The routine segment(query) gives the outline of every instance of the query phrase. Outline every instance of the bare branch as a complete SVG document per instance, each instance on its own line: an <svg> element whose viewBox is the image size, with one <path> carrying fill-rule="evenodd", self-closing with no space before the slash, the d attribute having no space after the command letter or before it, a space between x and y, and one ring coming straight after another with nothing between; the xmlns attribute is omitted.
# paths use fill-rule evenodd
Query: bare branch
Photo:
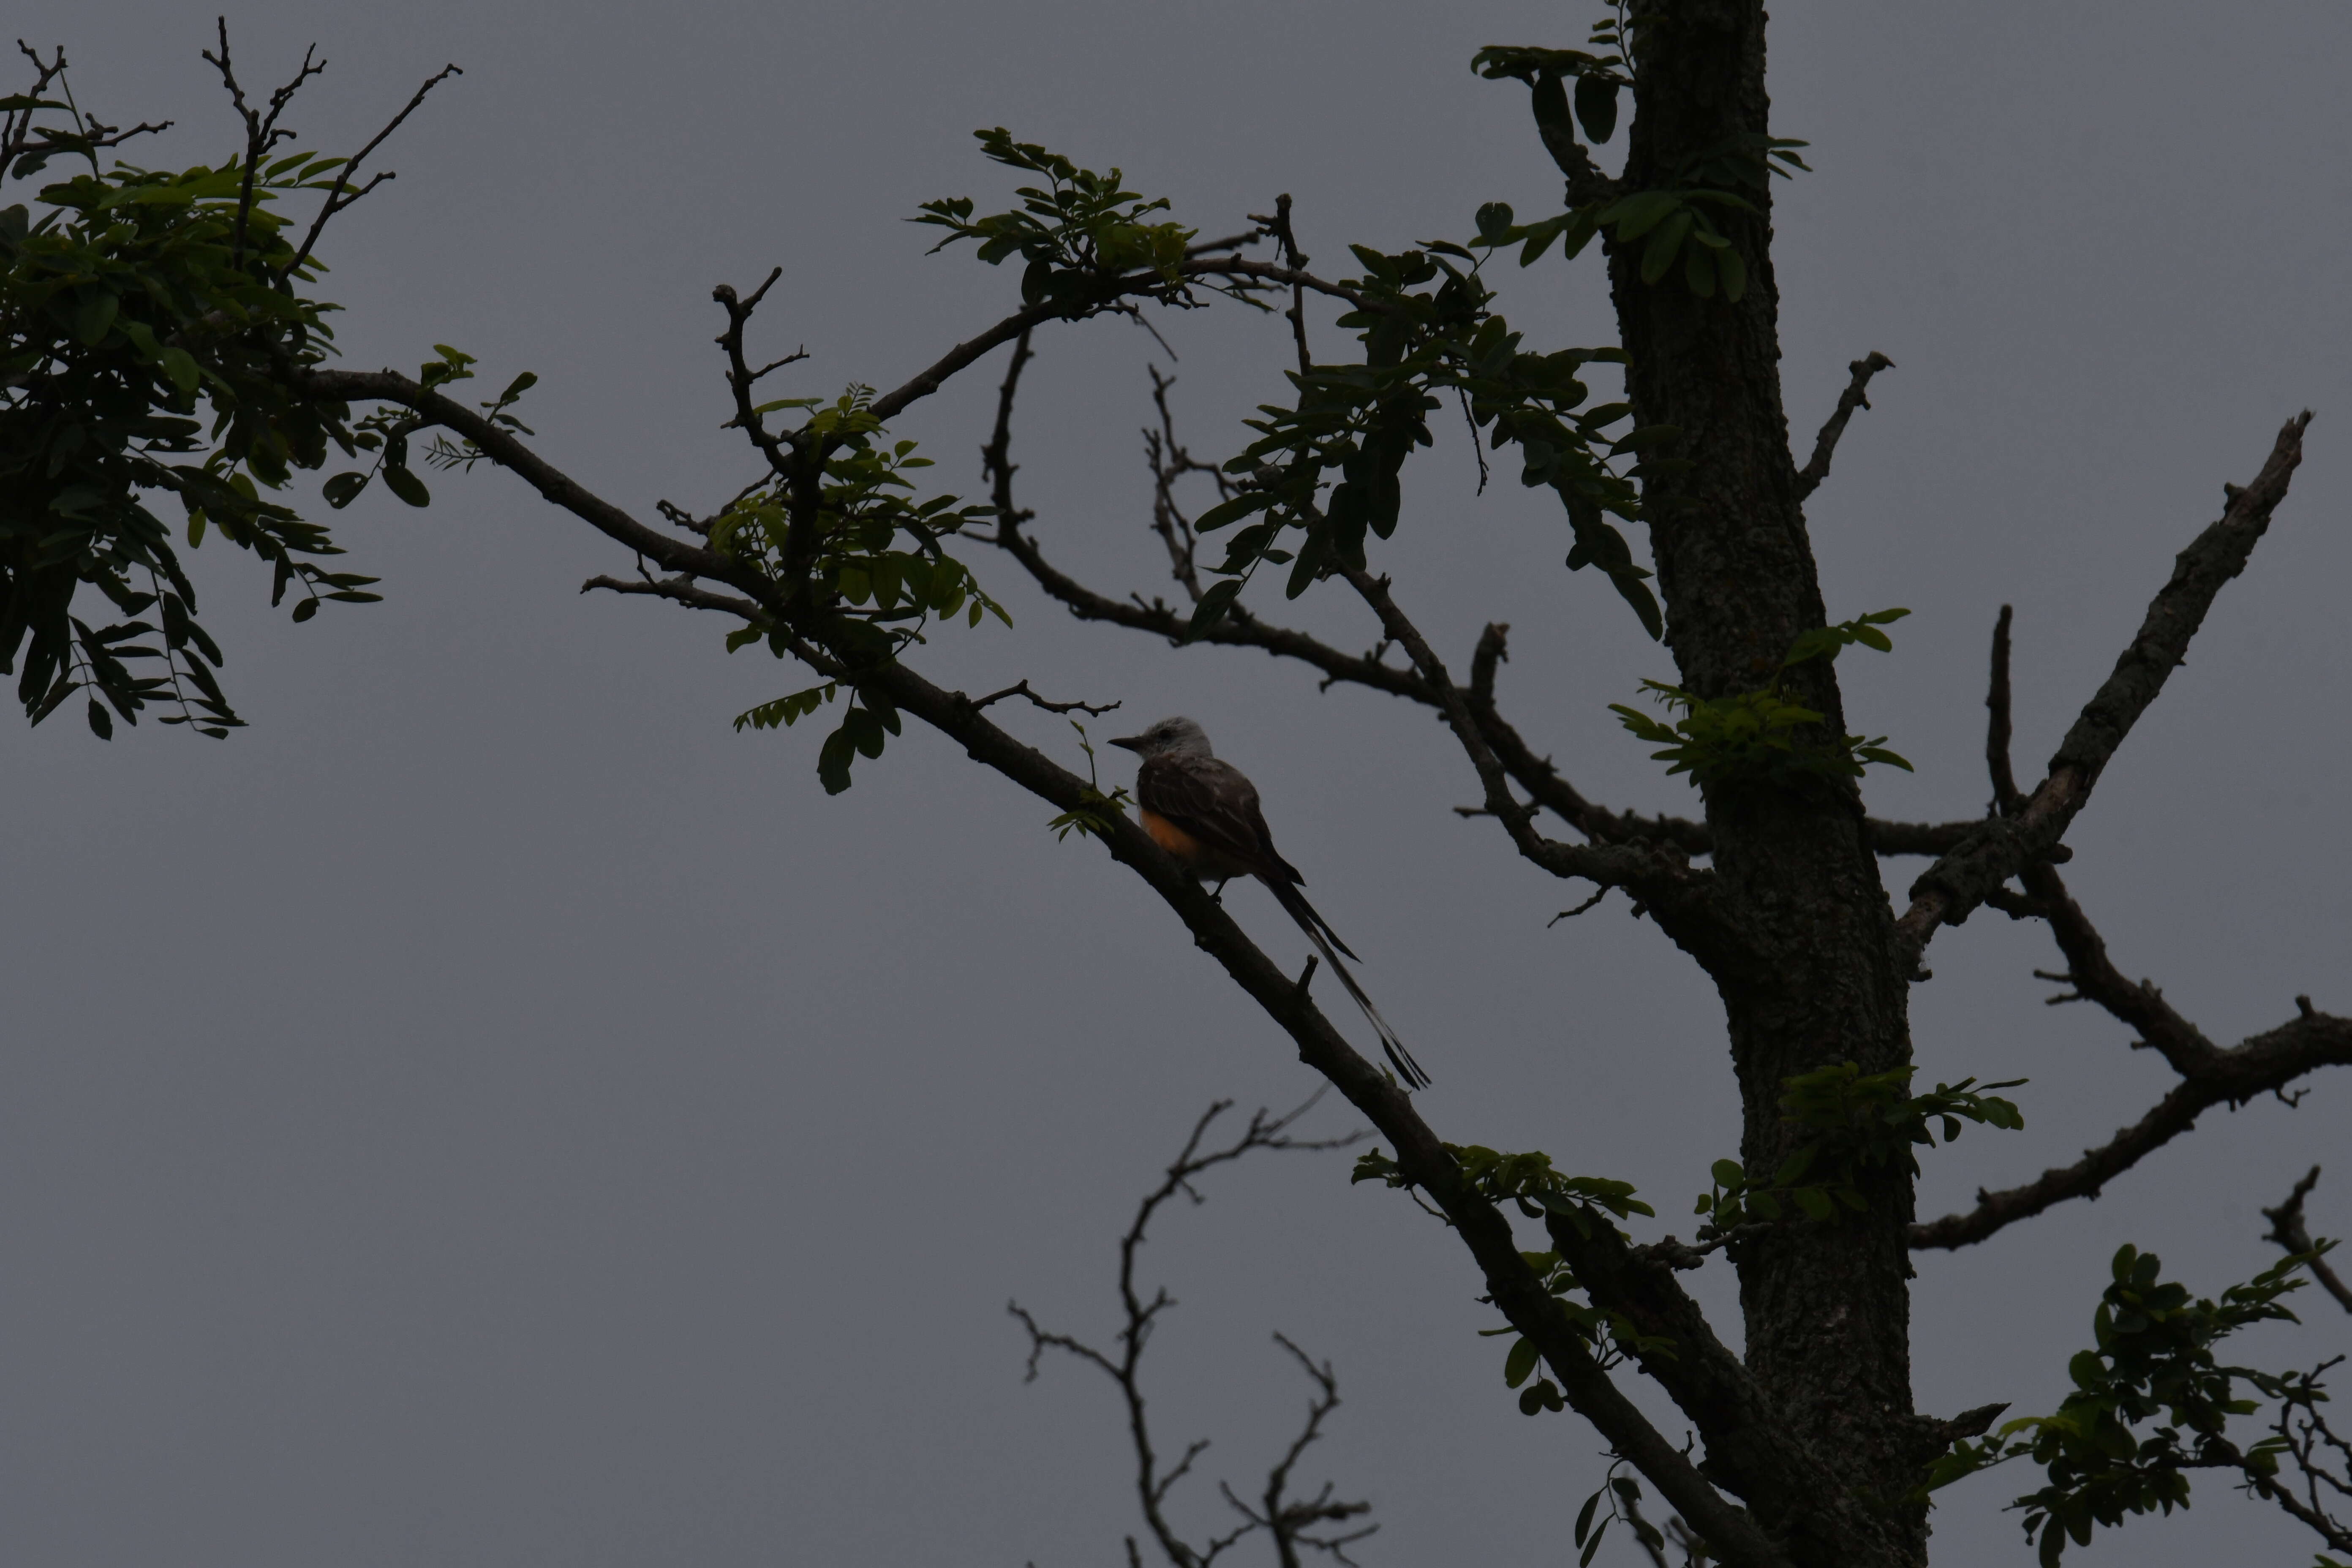
<svg viewBox="0 0 2352 1568"><path fill-rule="evenodd" d="M1669 847L1646 845L1571 845L1542 837L1532 826L1533 807L1520 804L1510 793L1509 776L1467 704L1426 640L1395 604L1387 581L1355 566L1338 570L1379 617L1385 634L1405 649L1481 779L1486 810L1496 816L1523 857L1559 877L1625 888L1657 916L1662 930L1715 974L1729 973L1760 962L1752 943L1716 893L1714 873L1690 867L1685 857Z"/></svg>
<svg viewBox="0 0 2352 1568"><path fill-rule="evenodd" d="M2265 1237L2291 1254L2314 1254L2315 1245L2307 1228L2304 1213L2305 1201L2320 1176L2321 1168L2315 1164L2293 1188L2287 1200L2279 1206L2262 1210L2272 1227ZM2315 1279L2348 1312L2352 1312L2352 1289L2323 1258L2314 1256L2308 1266Z"/></svg>
<svg viewBox="0 0 2352 1568"><path fill-rule="evenodd" d="M599 589L625 595L637 595L665 598L693 608L715 611L738 616L757 626L767 618L761 606L747 599L716 594L698 587L691 577L683 574L662 579L626 580L601 574L583 582L582 594Z"/></svg>
<svg viewBox="0 0 2352 1568"><path fill-rule="evenodd" d="M2352 1020L2305 1010L2295 1019L2227 1049L2211 1048L2146 1116L2071 1165L2049 1170L2032 1184L1997 1193L1979 1192L1977 1208L1912 1226L1909 1240L1913 1249L1956 1248L1981 1241L2006 1226L2074 1197L2095 1197L2108 1181L2193 1125L2204 1110L2219 1104L2239 1105L2327 1065L2352 1065Z"/></svg>
<svg viewBox="0 0 2352 1568"><path fill-rule="evenodd" d="M1081 701L1055 702L1047 700L1033 691L1025 679L1012 686L972 701L975 710L984 709L1000 700L1015 696L1024 698L1040 710L1057 714L1082 711L1094 718L1122 707L1120 700L1100 705L1093 705Z"/></svg>
<svg viewBox="0 0 2352 1568"><path fill-rule="evenodd" d="M28 175L50 156L69 154L86 157L96 171L96 152L116 147L140 135L160 133L174 122L142 123L128 129L105 124L79 110L63 82L68 61L60 45L47 59L20 38L17 50L34 66L35 82L18 96L26 106L0 113L0 183L16 174L18 161L29 154L39 154L25 172ZM46 109L64 109L74 120L73 131L32 123ZM66 92L63 102L43 97L54 81Z"/></svg>
<svg viewBox="0 0 2352 1568"><path fill-rule="evenodd" d="M740 298L733 287L723 283L713 288L712 299L721 305L727 315L728 326L715 341L728 357L727 378L737 411L726 425L741 429L766 460L772 473L787 477L792 472L783 440L768 431L752 400L752 389L761 375L805 354L791 355L756 374L749 368L744 351L744 330L767 291L781 276L783 268L778 265L748 300Z"/></svg>
<svg viewBox="0 0 2352 1568"><path fill-rule="evenodd" d="M1228 1548L1257 1529L1269 1530L1285 1562L1296 1563L1296 1543L1317 1545L1347 1561L1336 1549L1302 1533L1311 1526L1366 1511L1369 1504L1331 1504L1328 1486L1309 1504L1285 1502L1289 1472L1306 1448L1318 1438L1323 1419L1337 1406L1336 1379L1328 1365L1318 1367L1285 1337L1275 1337L1306 1369L1318 1388L1305 1429L1274 1468L1265 1495L1265 1513L1260 1516L1225 1492L1245 1521L1241 1527L1196 1548L1178 1534L1165 1513L1166 1500L1208 1446L1206 1440L1192 1441L1174 1463L1162 1468L1153 1439L1139 1369L1157 1320L1176 1302L1162 1288L1144 1297L1136 1281L1136 1259L1157 1211L1181 1194L1196 1204L1205 1201L1193 1184L1202 1173L1260 1150L1309 1152L1344 1148L1360 1138L1307 1139L1291 1136L1290 1129L1321 1098L1319 1094L1279 1117L1260 1109L1234 1140L1214 1150L1202 1148L1211 1127L1231 1106L1231 1101L1216 1101L1201 1117L1160 1184L1142 1199L1119 1247L1118 1290L1124 1314L1116 1353L1099 1350L1066 1334L1044 1330L1018 1302L1007 1304L1031 1338L1027 1376L1034 1381L1044 1352L1057 1349L1098 1368L1118 1385L1128 1414L1139 1500L1149 1530L1173 1568L1205 1568Z"/></svg>
<svg viewBox="0 0 2352 1568"><path fill-rule="evenodd" d="M2171 578L2152 602L2140 629L2053 754L2047 774L2014 816L1982 823L1964 845L1940 858L1910 889L1910 908L1896 924L1897 951L1914 965L1939 925L1961 921L1990 892L2032 862L2047 860L2135 723L2159 694L2172 669L2184 661L2187 648L2221 587L2242 570L2283 499L2302 456L2302 435L2311 417L2307 411L2286 422L2259 475L2248 488L2227 487L2227 510L2178 556Z"/></svg>
<svg viewBox="0 0 2352 1568"><path fill-rule="evenodd" d="M2011 605L2001 605L1993 637L1988 698L1987 763L1993 792L1991 806L1994 816L2014 816L2025 802L2016 784L2011 757Z"/></svg>
<svg viewBox="0 0 2352 1568"><path fill-rule="evenodd" d="M397 176L390 171L375 175L358 190L350 190L350 181L356 176L362 163L418 108L435 87L451 76L464 73L452 62L425 81L408 101L338 173L337 179L292 260L279 274L280 279L296 274L309 258L327 223L340 212L346 210L379 184Z"/></svg>
<svg viewBox="0 0 2352 1568"><path fill-rule="evenodd" d="M1796 497L1801 501L1810 496L1828 476L1833 451L1855 409L1870 407L1865 391L1873 376L1881 370L1894 367L1894 362L1874 350L1864 359L1850 363L1852 378L1831 416L1819 433L1811 458L1795 476Z"/></svg>

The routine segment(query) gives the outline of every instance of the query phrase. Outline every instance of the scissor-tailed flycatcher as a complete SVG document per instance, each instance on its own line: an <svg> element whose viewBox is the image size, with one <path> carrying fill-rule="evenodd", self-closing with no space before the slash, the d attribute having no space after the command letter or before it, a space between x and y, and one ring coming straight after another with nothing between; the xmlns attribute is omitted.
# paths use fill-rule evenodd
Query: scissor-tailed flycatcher
<svg viewBox="0 0 2352 1568"><path fill-rule="evenodd" d="M1409 1088L1425 1088L1430 1081L1340 960L1357 958L1297 889L1305 879L1275 850L1255 784L1234 765L1215 757L1202 726L1190 718L1171 717L1158 721L1140 734L1109 742L1140 755L1136 794L1141 825L1160 847L1200 879L1219 883L1244 875L1258 878L1313 942L1374 1028L1391 1062Z"/></svg>

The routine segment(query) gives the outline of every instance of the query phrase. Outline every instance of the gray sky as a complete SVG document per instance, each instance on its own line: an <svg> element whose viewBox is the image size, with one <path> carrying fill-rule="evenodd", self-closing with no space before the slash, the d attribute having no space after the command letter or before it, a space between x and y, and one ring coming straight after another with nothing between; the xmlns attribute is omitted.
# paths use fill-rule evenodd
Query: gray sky
<svg viewBox="0 0 2352 1568"><path fill-rule="evenodd" d="M374 493L341 517L389 601L295 627L264 608L264 575L215 546L194 563L250 730L223 744L143 724L109 747L67 718L0 729L16 830L0 849L8 1025L0 1100L0 1558L55 1565L1107 1563L1136 1524L1108 1386L1063 1364L1025 1387L1010 1296L1055 1325L1106 1337L1113 1243L1135 1198L1209 1100L1288 1105L1313 1087L1282 1040L1099 850L950 748L913 734L827 800L813 768L819 734L736 735L728 720L805 682L685 612L581 595L583 576L626 566L583 529L496 473L436 478L429 511ZM2252 564L2073 834L2078 892L2130 973L2151 975L2218 1039L2349 1005L2343 80L2352 22L2340 6L1789 5L1775 22L1776 131L1811 142L1815 172L1779 192L1778 264L1791 424L1809 445L1846 366L1871 348L1898 364L1859 416L1811 513L1833 616L1908 605L1892 657L1849 656L1848 710L1919 765L1873 779L1874 809L1906 818L1980 810L1983 651L1995 609L2017 605L2020 771L2037 766L2114 658L2173 555L2299 407L2317 409L2307 461ZM348 151L445 59L465 67L400 135L398 172L325 247L354 366L413 363L447 342L482 357L487 395L520 369L542 451L609 498L703 510L751 474L726 432L710 285L785 273L761 321L807 394L895 383L1003 311L1017 282L897 221L944 194L1005 203L968 132L999 122L1098 165L1224 232L1296 194L1303 245L1334 271L1357 239L1390 248L1468 228L1488 199L1537 213L1558 196L1521 92L1475 80L1468 54L1486 42L1576 43L1581 13L1498 5L243 5L230 17L248 83L275 83L315 38L333 67L292 117L310 145ZM1173 710L1201 717L1437 1081L1425 1111L1441 1132L1633 1181L1686 1236L1708 1161L1736 1149L1719 1010L1697 971L1612 902L1547 931L1580 898L1448 811L1475 781L1421 713L1251 656L1078 627L985 557L1019 625L949 636L920 664L948 684L1124 700L1097 734ZM1267 1158L1213 1178L1207 1207L1167 1215L1148 1264L1183 1300L1154 1342L1160 1436L1253 1490L1305 1390L1267 1337L1336 1362L1347 1403L1306 1477L1370 1499L1366 1564L1561 1562L1599 1441L1572 1418L1527 1421L1461 1250L1399 1195L1349 1187L1344 1156ZM2217 1290L2264 1265L2257 1209L2346 1142L2347 1084L2217 1114L2101 1200L1918 1272L1916 1383L1923 1409L2048 1408L2129 1238ZM1515 626L1512 716L1596 796L1627 808L1690 809L1604 706L1669 672L1591 574L1570 576L1557 509L1489 490L1457 438L1409 468L1406 524L1381 563L1450 657L1489 618ZM2087 1008L2044 1008L2049 940L1987 914L1938 940L1914 1008L1924 1079L2030 1076L2022 1134L1977 1132L1928 1160L1922 1212L1941 1213L2103 1140L2167 1087L2163 1068ZM1118 321L1042 334L1017 439L1026 504L1065 563L1114 591L1163 592L1136 432L1147 416L1148 337ZM65 43L81 100L112 119L173 117L157 162L218 159L233 144L198 54L210 19L182 5L27 0L16 28ZM1170 319L1184 435L1221 457L1278 395L1285 342L1236 309ZM2103 1535L2093 1560L2303 1562L2308 1540L2210 1483L2187 1518ZM1611 341L1597 266L1553 261L1507 279L1507 305L1546 346ZM904 420L944 488L979 489L975 451L994 368ZM2002 1504L2023 1471L1946 1493L1938 1561L2027 1559ZM1349 647L1373 639L1361 608L1310 595L1297 616ZM2324 1310L2262 1356L2309 1361L2347 1343ZM2320 1189L2321 1230L2352 1230L2352 1163ZM1272 951L1300 945L1255 889L1234 907ZM1037 744L1076 757L1067 728L1010 715ZM1737 1331L1727 1272L1696 1286Z"/></svg>

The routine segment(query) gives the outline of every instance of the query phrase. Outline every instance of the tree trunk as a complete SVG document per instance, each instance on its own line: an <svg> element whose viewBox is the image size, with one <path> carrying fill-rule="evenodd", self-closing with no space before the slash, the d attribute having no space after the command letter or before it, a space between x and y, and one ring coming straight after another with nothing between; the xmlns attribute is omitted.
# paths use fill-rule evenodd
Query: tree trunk
<svg viewBox="0 0 2352 1568"><path fill-rule="evenodd" d="M1651 534L1671 646L1684 686L1704 697L1723 697L1769 683L1796 635L1826 621L1782 411L1768 192L1755 195L1769 216L1723 224L1748 267L1743 300L1698 299L1674 271L1652 285L1638 276L1643 241L1615 249L1609 263L1637 423L1672 425L1683 432L1647 486ZM1788 1076L1849 1059L1875 1073L1908 1063L1907 980L1892 956L1892 914L1852 784L1809 781L1796 785L1710 785L1706 801L1718 876L1773 960L1762 972L1717 976L1744 1106L1743 1163L1767 1176L1806 1136L1783 1123L1779 1101ZM1797 1226L1738 1249L1748 1364L1831 1467L1864 1497L1892 1500L1916 1485L1920 1462L1909 1380L1906 1227L1914 1215L1910 1179L1895 1172L1871 1194L1871 1210L1830 1225ZM1763 8L1752 0L1678 0L1637 10L1637 80L1625 189L1669 186L1684 160L1769 128ZM1832 664L1824 658L1790 671L1791 692L1822 714L1832 739L1846 732ZM1897 1528L1912 1552L1924 1559L1925 1518L1914 1515Z"/></svg>

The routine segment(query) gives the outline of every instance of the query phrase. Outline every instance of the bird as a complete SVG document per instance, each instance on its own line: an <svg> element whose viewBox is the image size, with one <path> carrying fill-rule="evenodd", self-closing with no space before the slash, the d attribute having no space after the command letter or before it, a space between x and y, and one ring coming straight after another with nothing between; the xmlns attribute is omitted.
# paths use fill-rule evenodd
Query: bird
<svg viewBox="0 0 2352 1568"><path fill-rule="evenodd" d="M1305 878L1275 849L1256 787L1236 766L1215 756L1202 727L1190 717L1173 716L1158 721L1140 733L1108 742L1139 755L1135 797L1140 824L1159 847L1202 881L1225 882L1240 876L1255 876L1312 942L1377 1033L1388 1058L1408 1089L1428 1088L1429 1079L1340 959L1360 960L1298 890Z"/></svg>

